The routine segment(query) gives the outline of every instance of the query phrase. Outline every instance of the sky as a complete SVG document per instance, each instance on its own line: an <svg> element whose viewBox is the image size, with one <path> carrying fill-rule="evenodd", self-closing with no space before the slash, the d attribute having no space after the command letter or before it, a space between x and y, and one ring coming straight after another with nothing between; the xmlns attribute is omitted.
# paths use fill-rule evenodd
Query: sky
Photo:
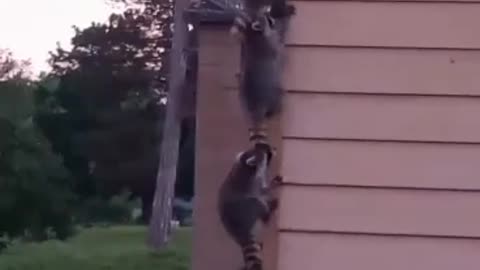
<svg viewBox="0 0 480 270"><path fill-rule="evenodd" d="M105 0L0 0L0 48L9 48L13 53L15 58L27 60L28 58L32 63L32 73L37 74L41 71L49 71L48 63L46 62L49 56L47 52L56 50L56 43L59 42L63 48L70 48L70 40L74 33L72 26L75 25L81 28L88 27L93 21L98 22L106 21L112 12L112 8L106 4Z"/></svg>

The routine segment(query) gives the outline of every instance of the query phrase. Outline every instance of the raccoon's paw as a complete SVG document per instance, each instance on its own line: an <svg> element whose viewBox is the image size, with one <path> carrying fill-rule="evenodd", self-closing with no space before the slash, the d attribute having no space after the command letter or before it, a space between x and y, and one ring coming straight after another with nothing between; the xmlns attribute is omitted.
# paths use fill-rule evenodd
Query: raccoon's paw
<svg viewBox="0 0 480 270"><path fill-rule="evenodd" d="M287 18L296 14L296 8L294 5L289 4L273 9L272 9L270 13L273 18L281 19L282 18Z"/></svg>
<svg viewBox="0 0 480 270"><path fill-rule="evenodd" d="M288 18L288 16L292 16L296 14L296 7L293 5L290 4L286 6L285 14Z"/></svg>
<svg viewBox="0 0 480 270"><path fill-rule="evenodd" d="M236 41L241 42L244 40L244 35L242 31L235 25L230 28L230 34Z"/></svg>
<svg viewBox="0 0 480 270"><path fill-rule="evenodd" d="M235 17L233 24L233 26L237 27L239 31L243 32L244 31L246 30L248 26L248 22L247 19L243 18L239 16L240 17Z"/></svg>
<svg viewBox="0 0 480 270"><path fill-rule="evenodd" d="M271 183L273 186L277 186L282 184L283 182L283 177L279 175L275 176L271 181Z"/></svg>
<svg viewBox="0 0 480 270"><path fill-rule="evenodd" d="M247 27L247 21L240 17L236 17L234 20L233 24L230 29L230 35L231 35L239 41L242 41L244 38L244 34L245 30Z"/></svg>
<svg viewBox="0 0 480 270"><path fill-rule="evenodd" d="M270 213L272 213L278 209L279 205L279 200L276 198L271 199L268 203L268 205Z"/></svg>

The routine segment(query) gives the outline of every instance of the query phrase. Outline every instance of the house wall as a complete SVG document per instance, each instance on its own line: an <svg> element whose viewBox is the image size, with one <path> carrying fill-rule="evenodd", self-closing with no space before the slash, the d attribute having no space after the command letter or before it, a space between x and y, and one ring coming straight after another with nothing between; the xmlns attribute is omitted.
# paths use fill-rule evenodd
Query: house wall
<svg viewBox="0 0 480 270"><path fill-rule="evenodd" d="M280 209L267 237L267 270L318 269L341 270L349 269L370 270L426 270L477 269L480 264L480 216L477 209L480 204L480 127L478 119L480 112L480 0L370 1L311 1L291 1L298 7L287 40L287 64L284 76L286 104L281 121L276 124L275 141L281 153L279 169L286 183L280 193ZM227 26L202 28L200 47L200 61L197 112L197 146L195 220L193 270L229 269L237 270L241 260L238 251L219 224L215 210L216 190L231 165L235 153L246 147L247 131L235 92L239 49L228 36Z"/></svg>
<svg viewBox="0 0 480 270"><path fill-rule="evenodd" d="M293 20L288 39L288 63L284 76L288 92L283 120L282 142L283 154L281 170L287 183L281 191L281 204L278 216L278 270L314 270L377 269L404 270L477 269L480 262L478 251L480 247L480 216L477 210L480 203L480 165L480 126L477 119L480 114L480 38L475 27L480 23L480 4L473 1L410 1L406 2L372 1L294 1L299 13Z"/></svg>

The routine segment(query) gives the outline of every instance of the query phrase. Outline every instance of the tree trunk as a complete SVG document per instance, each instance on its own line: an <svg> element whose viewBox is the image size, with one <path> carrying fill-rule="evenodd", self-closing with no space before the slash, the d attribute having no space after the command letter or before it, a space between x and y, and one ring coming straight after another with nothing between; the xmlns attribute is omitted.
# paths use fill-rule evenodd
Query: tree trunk
<svg viewBox="0 0 480 270"><path fill-rule="evenodd" d="M148 244L153 250L160 250L168 244L171 230L170 224L172 213L172 204L176 175L176 171L178 160L180 129L180 113L181 100L186 69L183 57L183 50L185 46L187 27L183 17L183 12L186 8L188 4L188 0L176 0L174 10L174 29L172 43L172 48L170 58L170 65L169 88L167 100L167 107L163 140L161 144L161 150L152 213L149 229Z"/></svg>

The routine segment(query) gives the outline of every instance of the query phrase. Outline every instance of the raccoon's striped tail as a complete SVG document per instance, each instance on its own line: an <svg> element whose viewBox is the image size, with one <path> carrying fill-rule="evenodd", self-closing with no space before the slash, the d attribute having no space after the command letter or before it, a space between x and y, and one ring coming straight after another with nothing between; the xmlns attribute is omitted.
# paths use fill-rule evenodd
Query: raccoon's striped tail
<svg viewBox="0 0 480 270"><path fill-rule="evenodd" d="M253 128L249 128L249 141L255 143L267 143L267 132L266 128L262 127L251 127Z"/></svg>
<svg viewBox="0 0 480 270"><path fill-rule="evenodd" d="M243 247L242 250L245 265L243 269L244 270L262 270L263 268L261 253L262 249L262 245L256 241L252 240Z"/></svg>

